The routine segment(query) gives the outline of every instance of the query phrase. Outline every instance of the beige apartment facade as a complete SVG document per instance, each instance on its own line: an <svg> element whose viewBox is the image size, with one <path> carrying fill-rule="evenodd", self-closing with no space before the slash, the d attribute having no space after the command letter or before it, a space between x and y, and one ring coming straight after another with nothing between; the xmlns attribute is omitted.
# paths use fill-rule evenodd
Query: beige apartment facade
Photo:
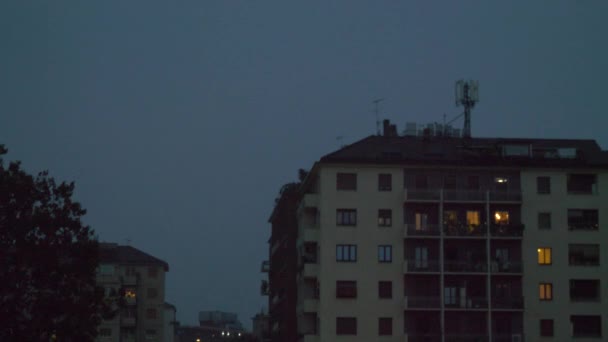
<svg viewBox="0 0 608 342"><path fill-rule="evenodd" d="M297 323L299 341L535 341L602 340L606 333L606 264L606 229L602 229L600 218L608 217L608 158L596 143L586 141L524 139L460 139L441 137L406 137L385 135L369 137L326 156L315 164L301 188L301 198L298 210L298 278Z"/></svg>
<svg viewBox="0 0 608 342"><path fill-rule="evenodd" d="M97 274L97 285L103 287L107 298L123 298L123 306L112 320L103 321L99 327L98 342L161 342L166 340L166 336L173 336L172 332L168 334L167 329L172 329L172 325L168 326L167 321L164 316L167 308L165 301L165 274L168 270L168 264L161 260L130 246L124 246L111 243L102 243L100 247L101 252L100 265Z"/></svg>

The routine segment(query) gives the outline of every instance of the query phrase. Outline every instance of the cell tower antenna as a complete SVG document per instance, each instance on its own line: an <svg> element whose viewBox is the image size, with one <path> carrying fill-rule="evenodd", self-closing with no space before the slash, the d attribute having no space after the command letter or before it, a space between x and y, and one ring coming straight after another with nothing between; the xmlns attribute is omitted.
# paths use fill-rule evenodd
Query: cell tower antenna
<svg viewBox="0 0 608 342"><path fill-rule="evenodd" d="M478 89L478 81L468 80L469 81L462 80L456 81L455 90L455 96L456 106L462 105L464 108L464 121L463 138L471 138L471 110L479 100Z"/></svg>
<svg viewBox="0 0 608 342"><path fill-rule="evenodd" d="M376 131L377 135L381 135L380 126L380 116L379 118L380 112L380 102L381 102L385 99L381 98L379 99L373 100L374 106L374 111L376 118Z"/></svg>

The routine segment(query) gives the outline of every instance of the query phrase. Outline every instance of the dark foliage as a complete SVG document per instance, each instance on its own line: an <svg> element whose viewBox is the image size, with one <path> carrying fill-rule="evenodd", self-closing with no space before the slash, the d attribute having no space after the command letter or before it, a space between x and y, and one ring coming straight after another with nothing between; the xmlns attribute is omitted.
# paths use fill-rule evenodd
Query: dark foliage
<svg viewBox="0 0 608 342"><path fill-rule="evenodd" d="M71 199L75 184L57 183L45 171L34 177L22 170L18 161L5 166L1 157L7 150L0 144L0 341L93 341L102 318L112 316L112 307L104 298L103 289L96 286L95 277L99 254L98 243L91 228L83 225L80 219L86 212L79 204Z"/></svg>

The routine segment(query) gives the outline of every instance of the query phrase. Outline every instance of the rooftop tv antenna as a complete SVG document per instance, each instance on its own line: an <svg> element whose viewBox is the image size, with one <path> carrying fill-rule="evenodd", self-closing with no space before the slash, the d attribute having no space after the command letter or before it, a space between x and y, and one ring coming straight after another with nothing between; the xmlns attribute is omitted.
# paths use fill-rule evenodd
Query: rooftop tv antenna
<svg viewBox="0 0 608 342"><path fill-rule="evenodd" d="M380 117L379 119L380 103L385 99L381 98L379 99L373 100L374 106L374 111L376 118L376 125L377 135L381 135L380 126Z"/></svg>
<svg viewBox="0 0 608 342"><path fill-rule="evenodd" d="M455 98L456 106L462 105L464 108L464 121L463 138L471 138L471 120L470 116L471 114L471 110L479 100L478 91L478 81L468 80L469 81L462 80L456 81L455 90Z"/></svg>

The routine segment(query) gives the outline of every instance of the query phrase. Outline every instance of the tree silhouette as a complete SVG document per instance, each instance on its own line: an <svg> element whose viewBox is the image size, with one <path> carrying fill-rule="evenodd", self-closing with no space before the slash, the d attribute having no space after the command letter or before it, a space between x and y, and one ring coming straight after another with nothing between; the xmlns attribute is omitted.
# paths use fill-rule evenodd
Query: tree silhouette
<svg viewBox="0 0 608 342"><path fill-rule="evenodd" d="M91 228L82 224L80 219L86 212L79 203L72 200L74 184L61 182L58 186L46 171L34 177L22 170L19 162L11 162L6 167L1 157L8 151L0 144L0 341L94 341L101 318L109 318L113 313L111 303L104 299L103 289L96 286L95 277L99 254L98 243Z"/></svg>

